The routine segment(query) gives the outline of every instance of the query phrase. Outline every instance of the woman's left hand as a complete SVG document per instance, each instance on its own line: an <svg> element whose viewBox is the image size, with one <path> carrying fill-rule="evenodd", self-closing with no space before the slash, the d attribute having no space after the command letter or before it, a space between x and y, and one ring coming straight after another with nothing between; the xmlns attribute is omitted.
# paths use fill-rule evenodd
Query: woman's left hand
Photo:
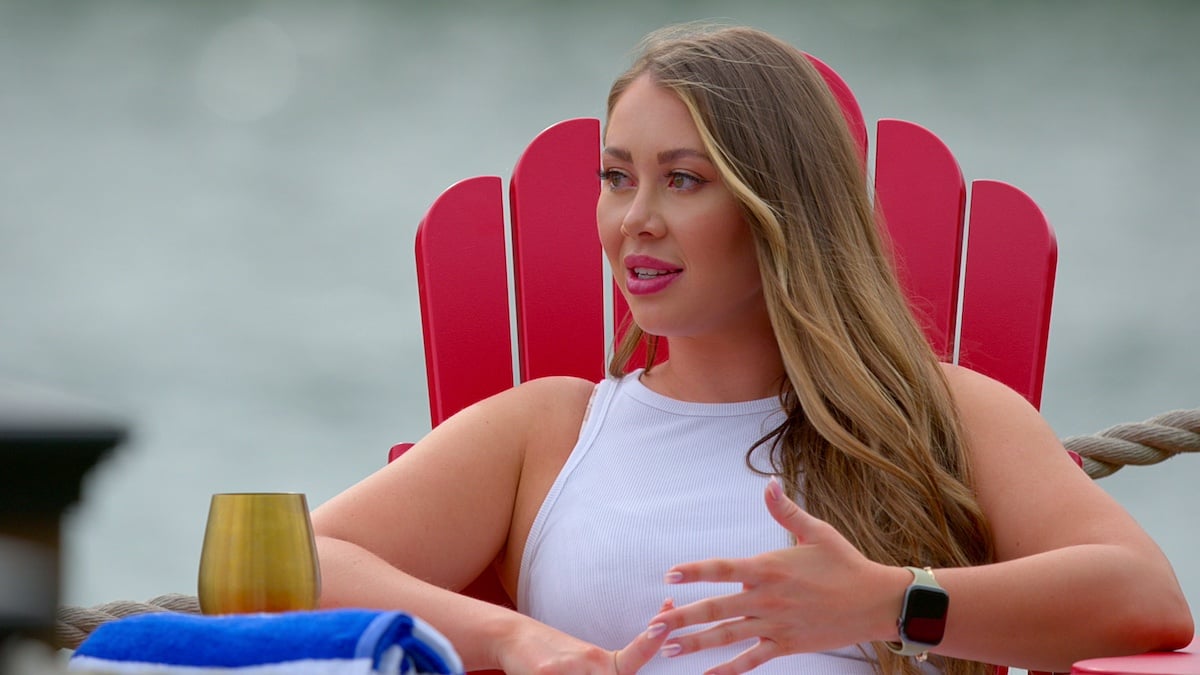
<svg viewBox="0 0 1200 675"><path fill-rule="evenodd" d="M806 513L783 494L778 481L770 480L764 499L772 517L796 537L796 546L742 559L713 559L677 565L666 573L667 583L741 582L742 592L702 600L660 613L650 623L665 623L669 630L713 622L718 623L693 633L670 638L661 651L664 656L688 653L757 638L757 643L732 660L706 672L712 675L744 673L771 659L788 654L828 650L868 641L898 639L896 622L904 589L912 577L904 568L883 566L866 558L832 526Z"/></svg>

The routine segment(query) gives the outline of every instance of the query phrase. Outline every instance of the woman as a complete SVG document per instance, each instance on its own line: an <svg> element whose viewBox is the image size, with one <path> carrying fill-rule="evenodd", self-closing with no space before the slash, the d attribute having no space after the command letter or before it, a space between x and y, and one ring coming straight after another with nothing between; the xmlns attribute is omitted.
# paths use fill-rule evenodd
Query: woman
<svg viewBox="0 0 1200 675"><path fill-rule="evenodd" d="M733 28L652 34L639 58L610 91L597 216L600 239L635 320L601 384L568 378L534 380L470 407L441 425L399 459L314 512L324 579L323 604L398 607L422 616L449 636L470 668L499 668L509 673L839 673L988 672L985 662L1064 670L1077 658L1183 646L1191 639L1192 619L1169 564L1148 536L1071 462L1047 424L1017 393L970 371L938 363L909 313L881 243L860 161L830 91L800 52L759 31ZM454 594L493 562L520 613ZM670 359L626 375L626 364L639 339L654 345L658 335L670 338Z"/></svg>

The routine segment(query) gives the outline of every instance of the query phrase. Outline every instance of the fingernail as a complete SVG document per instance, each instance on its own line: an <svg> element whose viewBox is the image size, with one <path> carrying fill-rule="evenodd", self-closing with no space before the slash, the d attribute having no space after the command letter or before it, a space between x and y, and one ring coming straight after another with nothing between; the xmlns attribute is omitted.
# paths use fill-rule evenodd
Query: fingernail
<svg viewBox="0 0 1200 675"><path fill-rule="evenodd" d="M769 479L768 486L768 495L774 500L780 500L782 497L782 488L777 478L773 476Z"/></svg>
<svg viewBox="0 0 1200 675"><path fill-rule="evenodd" d="M660 651L661 656L668 658L677 656L682 650L682 646L678 643L669 643L664 645Z"/></svg>
<svg viewBox="0 0 1200 675"><path fill-rule="evenodd" d="M683 573L676 571L669 571L664 576L664 582L668 584L675 584L681 582L683 579Z"/></svg>
<svg viewBox="0 0 1200 675"><path fill-rule="evenodd" d="M646 638L655 638L661 635L666 631L667 627L666 623L657 623L649 626L645 634Z"/></svg>

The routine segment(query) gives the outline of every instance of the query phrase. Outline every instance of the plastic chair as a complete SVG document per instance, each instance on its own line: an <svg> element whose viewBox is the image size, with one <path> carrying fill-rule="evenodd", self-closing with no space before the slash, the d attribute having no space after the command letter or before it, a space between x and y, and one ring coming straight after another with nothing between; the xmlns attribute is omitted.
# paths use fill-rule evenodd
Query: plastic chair
<svg viewBox="0 0 1200 675"><path fill-rule="evenodd" d="M967 192L962 172L949 149L930 131L912 122L883 118L877 125L876 198L886 223L899 276L935 352L1006 383L1038 407L1040 403L1057 255L1054 233L1037 205L1019 189L997 180L972 181L969 232L964 217ZM628 308L614 289L611 323L604 317L606 275L596 231L595 206L599 191L600 122L592 117L556 123L535 137L516 164L508 189L519 382L547 375L573 375L597 381L604 376L606 349L613 326L621 326ZM514 385L514 358L502 179L494 175L462 179L437 197L417 230L416 254L431 417L434 426L464 407ZM863 156L867 158L867 135L860 108L847 84L826 65L812 58L837 97ZM490 569L463 591L471 596L512 607L494 572ZM392 460L412 444L398 444L389 454Z"/></svg>

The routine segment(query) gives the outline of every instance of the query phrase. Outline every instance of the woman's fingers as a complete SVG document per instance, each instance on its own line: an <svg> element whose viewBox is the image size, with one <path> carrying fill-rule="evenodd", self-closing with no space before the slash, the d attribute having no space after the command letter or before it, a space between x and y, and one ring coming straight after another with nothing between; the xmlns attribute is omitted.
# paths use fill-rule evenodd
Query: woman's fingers
<svg viewBox="0 0 1200 675"><path fill-rule="evenodd" d="M669 636L670 632L666 624L661 622L652 622L648 628L640 634L624 648L614 652L614 670L617 675L631 675L638 672L643 666L658 654ZM674 609L673 601L668 598L661 606L659 612L661 613Z"/></svg>
<svg viewBox="0 0 1200 675"><path fill-rule="evenodd" d="M763 638L750 648L744 651L732 660L724 664L707 670L705 675L737 675L751 671L766 662L783 654L776 643Z"/></svg>
<svg viewBox="0 0 1200 675"><path fill-rule="evenodd" d="M673 631L693 626L703 628L696 632L670 638L664 645L664 654L685 654L745 641L755 645L713 673L742 673L780 655L842 646L860 641L861 629L848 598L861 591L864 581L877 566L866 558L832 526L804 511L785 495L777 480L770 480L763 494L766 507L773 519L796 539L797 545L746 558L716 558L678 564L667 571L664 581L669 584L740 583L741 592L703 599L659 614L650 623L663 622Z"/></svg>
<svg viewBox="0 0 1200 675"><path fill-rule="evenodd" d="M792 500L785 495L779 481L773 476L768 482L765 492L765 500L768 511L775 521L795 536L797 543L810 543L819 533L819 529L823 523L803 510Z"/></svg>
<svg viewBox="0 0 1200 675"><path fill-rule="evenodd" d="M806 512L784 494L778 481L774 477L768 481L764 496L768 512L777 523L794 536L799 548L809 550L804 556L813 558L837 554L843 548L840 535L828 524ZM772 580L775 574L769 562L770 556L755 556L748 558L714 558L675 565L665 573L664 580L667 584L706 582L733 582L753 586Z"/></svg>
<svg viewBox="0 0 1200 675"><path fill-rule="evenodd" d="M755 598L743 592L700 600L683 606L662 612L651 620L651 624L664 623L672 630L688 626L693 626L737 619L757 614L752 609Z"/></svg>
<svg viewBox="0 0 1200 675"><path fill-rule="evenodd" d="M750 580L745 578L747 572L742 560L718 558L680 564L673 567L664 575L664 581L669 584L704 582L737 582L746 583Z"/></svg>
<svg viewBox="0 0 1200 675"><path fill-rule="evenodd" d="M715 624L699 631L673 637L664 644L663 653L669 655L685 654L712 648L724 646L759 637L760 629L755 626L755 621L751 619L736 619Z"/></svg>

